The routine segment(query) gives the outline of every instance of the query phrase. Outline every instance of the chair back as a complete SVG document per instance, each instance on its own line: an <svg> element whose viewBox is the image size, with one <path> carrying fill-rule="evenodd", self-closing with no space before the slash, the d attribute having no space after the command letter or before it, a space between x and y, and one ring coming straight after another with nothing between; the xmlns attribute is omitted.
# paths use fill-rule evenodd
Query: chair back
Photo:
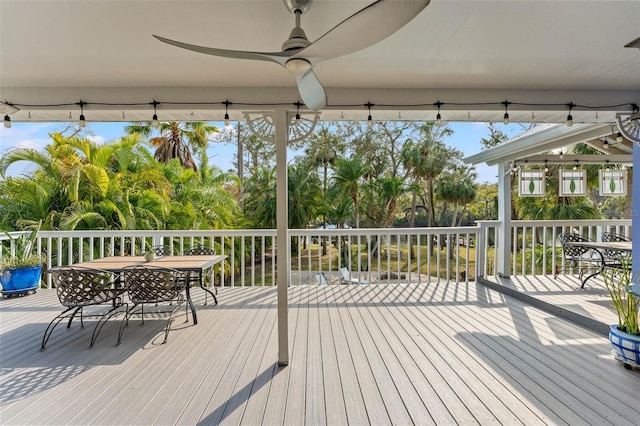
<svg viewBox="0 0 640 426"><path fill-rule="evenodd" d="M601 240L604 242L627 242L631 240L627 237L623 235L610 232L603 232L601 235Z"/></svg>
<svg viewBox="0 0 640 426"><path fill-rule="evenodd" d="M609 266L620 267L624 264L629 264L631 254L627 252L615 249L610 248L603 250L603 254ZM604 242L625 242L630 241L628 238L622 235L610 232L603 232L601 235L601 240Z"/></svg>
<svg viewBox="0 0 640 426"><path fill-rule="evenodd" d="M123 269L124 280L130 299L134 304L167 301L175 299L185 287L179 283L179 271L167 268L144 266L133 266Z"/></svg>
<svg viewBox="0 0 640 426"><path fill-rule="evenodd" d="M157 256L169 256L173 254L173 251L170 245L155 245L151 247L151 249L156 255Z"/></svg>
<svg viewBox="0 0 640 426"><path fill-rule="evenodd" d="M111 274L105 271L87 268L80 268L67 266L48 270L52 277L52 281L61 304L67 307L76 307L92 305L103 303L112 300L114 296L111 290L113 286L113 282Z"/></svg>
<svg viewBox="0 0 640 426"><path fill-rule="evenodd" d="M563 252L565 259L577 259L581 258L591 250L585 247L569 245L565 243L570 242L587 242L592 240L579 234L571 233L561 233L559 237L562 247Z"/></svg>
<svg viewBox="0 0 640 426"><path fill-rule="evenodd" d="M215 250L214 248L203 245L197 245L192 247L184 254L189 255L216 255Z"/></svg>

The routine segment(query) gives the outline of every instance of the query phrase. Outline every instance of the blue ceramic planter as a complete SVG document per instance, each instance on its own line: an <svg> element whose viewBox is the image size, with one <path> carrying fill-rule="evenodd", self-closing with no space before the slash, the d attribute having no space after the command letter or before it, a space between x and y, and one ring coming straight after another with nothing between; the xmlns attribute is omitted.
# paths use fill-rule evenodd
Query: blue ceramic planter
<svg viewBox="0 0 640 426"><path fill-rule="evenodd" d="M610 328L609 339L613 347L615 356L619 359L627 366L640 367L640 336L629 334L618 329L616 325L611 325Z"/></svg>
<svg viewBox="0 0 640 426"><path fill-rule="evenodd" d="M29 291L36 290L39 288L42 265L33 266L13 269L9 268L0 271L0 283L2 287L2 295L21 294L28 293Z"/></svg>

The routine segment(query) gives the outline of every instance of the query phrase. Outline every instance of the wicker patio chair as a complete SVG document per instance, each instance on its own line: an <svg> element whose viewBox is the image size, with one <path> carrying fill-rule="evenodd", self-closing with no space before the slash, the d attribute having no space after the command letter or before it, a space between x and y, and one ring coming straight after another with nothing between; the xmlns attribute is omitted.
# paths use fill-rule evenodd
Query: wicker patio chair
<svg viewBox="0 0 640 426"><path fill-rule="evenodd" d="M67 328L70 328L73 318L79 314L82 327L84 324L84 316L99 317L91 338L90 347L93 346L102 328L108 319L117 313L119 308L123 306L127 309L127 304L123 302L124 289L116 287L113 275L106 271L94 269L73 267L60 267L49 270L60 302L66 309L52 320L45 331L40 350L45 350L47 342L56 326L63 320L69 318ZM84 308L90 306L110 304L110 308L105 312L103 308L101 312L85 314Z"/></svg>
<svg viewBox="0 0 640 426"><path fill-rule="evenodd" d="M212 275L205 275L201 277L195 274L189 274L186 278L192 282L198 282L201 289L205 291L205 301L204 303L206 306L207 302L208 294L211 294L214 300L214 303L217 304L218 302L216 297L217 293L217 288L214 283ZM215 255L216 253L214 248L204 245L195 245L190 248L184 255ZM211 287L211 285L214 289L214 294L206 287Z"/></svg>
<svg viewBox="0 0 640 426"><path fill-rule="evenodd" d="M598 252L588 248L577 245L569 245L568 242L587 242L592 240L579 234L573 233L561 233L559 237L562 247L563 255L565 262L564 267L557 267L554 276L554 280L558 276L561 270L573 272L577 269L580 280L586 272L597 273L602 269L602 258ZM583 285L586 280L585 278Z"/></svg>
<svg viewBox="0 0 640 426"><path fill-rule="evenodd" d="M173 255L173 251L170 245L155 245L151 247L151 249L155 254L157 256L169 256Z"/></svg>
<svg viewBox="0 0 640 426"><path fill-rule="evenodd" d="M145 323L144 319L145 313L144 306L150 304L158 306L162 303L168 303L169 308L164 308L160 310L154 309L154 313L170 313L165 329L164 342L166 342L175 313L186 300L183 294L184 286L180 279L180 272L174 269L145 266L132 266L123 269L123 274L125 286L132 304L121 323L118 339L119 345L125 328L133 315L140 315L142 319L141 326ZM186 319L188 322L188 310L185 308Z"/></svg>
<svg viewBox="0 0 640 426"><path fill-rule="evenodd" d="M602 253L604 257L604 267L607 268L620 269L631 264L631 254L627 251L619 250L610 248L602 250ZM603 242L627 242L631 240L623 235L610 232L604 232L600 235Z"/></svg>

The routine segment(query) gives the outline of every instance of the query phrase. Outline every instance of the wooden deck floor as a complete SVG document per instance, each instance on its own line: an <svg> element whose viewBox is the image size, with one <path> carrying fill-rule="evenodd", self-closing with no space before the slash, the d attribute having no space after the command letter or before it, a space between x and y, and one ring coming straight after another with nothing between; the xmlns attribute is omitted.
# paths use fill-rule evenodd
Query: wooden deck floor
<svg viewBox="0 0 640 426"><path fill-rule="evenodd" d="M88 348L92 327L57 328L44 352L39 351L40 340L48 321L61 311L53 291L42 290L25 298L0 299L0 424L226 424L269 425L452 424L501 424L640 425L640 372L626 370L611 355L607 338L476 283L440 283L416 285L322 286L291 287L289 293L290 366L277 367L276 293L274 288L221 288L218 306L199 306L199 325L184 324L184 314L175 321L167 344L159 344L164 321L153 320L140 327L136 319L125 332L123 344L115 346L119 320L109 321L92 350Z"/></svg>

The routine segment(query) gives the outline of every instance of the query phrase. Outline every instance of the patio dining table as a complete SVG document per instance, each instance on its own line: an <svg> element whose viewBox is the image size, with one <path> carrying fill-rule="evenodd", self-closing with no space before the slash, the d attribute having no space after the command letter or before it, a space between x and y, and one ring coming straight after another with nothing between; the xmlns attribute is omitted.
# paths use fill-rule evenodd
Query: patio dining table
<svg viewBox="0 0 640 426"><path fill-rule="evenodd" d="M213 272L213 266L223 261L227 255L189 255L187 256L161 256L152 261L146 261L144 256L109 256L89 261L82 262L74 264L71 266L99 269L118 274L121 273L124 268L134 266L144 266L168 268L174 269L182 272L197 273L201 287L212 295L217 305L217 300L213 294L207 289L202 286L204 274L207 270ZM191 280L185 278L185 292L193 317L194 325L197 325L197 317L195 305L192 300L190 293L190 286Z"/></svg>
<svg viewBox="0 0 640 426"><path fill-rule="evenodd" d="M581 287L584 287L587 280L600 274L604 269L607 266L605 253L613 251L622 252L627 252L631 256L632 248L632 241L612 241L608 242L604 241L570 241L565 243L567 245L583 247L592 250L598 254L601 261L600 267L593 273L587 276L582 282Z"/></svg>

